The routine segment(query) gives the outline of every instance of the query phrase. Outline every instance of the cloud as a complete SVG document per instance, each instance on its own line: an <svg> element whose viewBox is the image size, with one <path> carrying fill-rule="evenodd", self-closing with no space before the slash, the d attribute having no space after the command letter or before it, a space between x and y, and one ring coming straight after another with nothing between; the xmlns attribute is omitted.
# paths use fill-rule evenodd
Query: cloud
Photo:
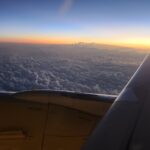
<svg viewBox="0 0 150 150"><path fill-rule="evenodd" d="M68 13L71 8L72 8L74 0L64 0L62 5L60 7L60 14L63 16Z"/></svg>

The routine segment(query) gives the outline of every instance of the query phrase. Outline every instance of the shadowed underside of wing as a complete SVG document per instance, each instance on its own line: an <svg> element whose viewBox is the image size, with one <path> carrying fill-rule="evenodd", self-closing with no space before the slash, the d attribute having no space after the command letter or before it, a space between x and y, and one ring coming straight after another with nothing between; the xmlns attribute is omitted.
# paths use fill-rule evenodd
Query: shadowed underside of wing
<svg viewBox="0 0 150 150"><path fill-rule="evenodd" d="M88 137L95 126L100 120L106 112L116 98L116 96L98 95L78 93L62 91L26 91L28 92L14 93L0 93L0 116L1 120L0 125L0 150L50 150L79 150Z"/></svg>

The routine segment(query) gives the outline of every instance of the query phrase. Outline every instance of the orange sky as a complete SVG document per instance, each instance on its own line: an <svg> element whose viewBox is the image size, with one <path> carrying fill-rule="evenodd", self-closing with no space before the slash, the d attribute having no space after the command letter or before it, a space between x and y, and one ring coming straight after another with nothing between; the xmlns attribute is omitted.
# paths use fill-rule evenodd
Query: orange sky
<svg viewBox="0 0 150 150"><path fill-rule="evenodd" d="M93 39L86 37L78 37L80 38L74 37L64 37L66 38L60 37L61 38L53 37L47 37L45 36L41 37L36 37L32 36L28 37L27 36L25 37L12 37L0 38L0 42L7 42L20 43L24 43L41 44L70 44L82 42L89 43L106 44L111 45L126 46L135 48L144 49L150 49L150 39L142 38L123 38L105 39L93 38Z"/></svg>
<svg viewBox="0 0 150 150"><path fill-rule="evenodd" d="M90 43L94 43L115 45L133 47L143 49L150 49L150 11L149 7L150 5L150 1L146 0L124 0L120 1L102 0L60 0L62 1L54 0L49 0L45 1L37 0L22 1L18 0L3 0L0 6L0 42L30 43L43 44L69 44L81 42Z"/></svg>

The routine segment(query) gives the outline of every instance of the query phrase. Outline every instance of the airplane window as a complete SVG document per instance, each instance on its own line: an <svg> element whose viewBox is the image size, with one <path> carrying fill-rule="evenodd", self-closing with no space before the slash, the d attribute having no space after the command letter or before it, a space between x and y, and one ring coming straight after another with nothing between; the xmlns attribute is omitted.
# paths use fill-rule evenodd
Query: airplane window
<svg viewBox="0 0 150 150"><path fill-rule="evenodd" d="M144 103L144 97L141 102L136 101L141 97L139 91L147 96L148 92L147 86L141 91L142 82L133 82L141 85L132 90L125 89L120 97L117 96L125 86L137 69L150 49L150 0L0 0L0 119L0 150L82 150L83 146L97 125L102 121L107 124L106 129L102 122L102 139L102 148L106 150L105 146L113 149L129 147L129 142L125 142L131 138L134 130L131 130L130 125L136 127L136 123L138 122L136 114L139 116L142 109L138 106ZM91 146L87 148L91 150L101 149L97 145L101 144L97 138L98 133L96 129L96 136L92 140L97 142L96 147ZM110 122L102 119L110 108L115 108L106 115ZM117 135L118 142L113 135ZM143 73L138 79L144 76ZM118 132L121 128L123 132ZM136 137L132 142L136 142ZM114 104L116 99L119 100ZM146 77L150 75L148 72ZM143 79L141 81L147 83ZM131 114L130 118L127 114ZM128 96L131 96L128 101ZM117 108L113 107L117 105ZM125 133L125 135L119 133Z"/></svg>

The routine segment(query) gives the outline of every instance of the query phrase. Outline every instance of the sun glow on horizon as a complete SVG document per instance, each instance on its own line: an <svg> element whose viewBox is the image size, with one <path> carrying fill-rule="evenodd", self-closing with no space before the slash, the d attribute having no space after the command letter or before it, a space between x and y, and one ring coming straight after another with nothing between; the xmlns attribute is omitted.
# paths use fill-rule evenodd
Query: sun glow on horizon
<svg viewBox="0 0 150 150"><path fill-rule="evenodd" d="M0 7L0 18L1 22L0 27L0 42L24 43L43 44L64 44L81 43L79 42L88 43L95 43L112 45L119 46L131 47L141 49L150 49L150 8L149 10L150 1L146 0L132 0L120 1L86 0L64 0L60 1L56 0L45 1L37 0L24 1L14 0L8 0L6 1L2 1Z"/></svg>
<svg viewBox="0 0 150 150"><path fill-rule="evenodd" d="M71 44L83 42L84 43L93 43L102 44L118 46L127 47L142 49L150 49L150 38L125 38L119 39L115 38L109 39L111 38L107 39L92 38L84 37L85 38L81 37L77 38L78 37L57 37L35 36L36 37L32 36L28 37L26 36L23 36L19 37L0 37L0 42L3 43L22 43L39 44Z"/></svg>

